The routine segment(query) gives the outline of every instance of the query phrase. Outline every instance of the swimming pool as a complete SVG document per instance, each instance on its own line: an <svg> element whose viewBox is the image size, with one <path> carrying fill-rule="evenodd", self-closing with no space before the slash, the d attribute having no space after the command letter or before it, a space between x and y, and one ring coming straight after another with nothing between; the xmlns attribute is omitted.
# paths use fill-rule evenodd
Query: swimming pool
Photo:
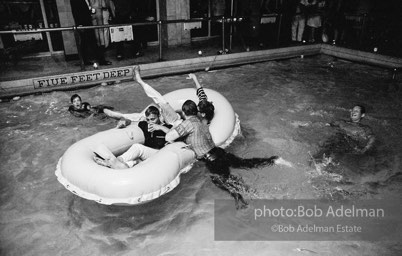
<svg viewBox="0 0 402 256"><path fill-rule="evenodd" d="M189 173L182 176L182 181L176 189L156 200L144 205L127 207L102 205L75 196L58 183L54 173L58 159L71 144L94 133L113 127L116 121L109 119L76 119L67 112L70 96L76 92L92 104L103 104L110 105L123 112L139 112L150 102L136 83L126 83L67 92L53 92L41 95L24 97L20 100L0 103L0 162L0 210L1 214L0 253L8 255L239 255L252 253L256 255L290 255L297 248L307 248L324 255L394 255L401 251L401 244L355 242L214 242L213 199L230 198L228 194L215 187L211 182L202 163L197 163ZM402 127L401 104L401 91L396 89L400 81L390 81L388 70L334 59L325 55L312 58L298 58L247 65L210 72L200 72L196 74L204 86L219 91L230 101L241 119L243 135L235 140L228 150L244 157L280 155L294 164L295 168L281 167L268 167L249 171L234 170L264 198L316 198L324 192L314 188L314 169L309 163L308 151L314 151L330 133L322 124L335 119L348 118L348 109L358 102L367 106L367 117L364 121L371 126L378 137L378 149L387 152L370 177L366 176L369 180L383 182L384 186L373 188L358 180L354 189L364 187L370 197L401 197L400 180L386 180L400 171ZM162 93L193 85L191 81L185 79L186 75L177 75L146 80ZM377 176L378 171L386 176Z"/></svg>

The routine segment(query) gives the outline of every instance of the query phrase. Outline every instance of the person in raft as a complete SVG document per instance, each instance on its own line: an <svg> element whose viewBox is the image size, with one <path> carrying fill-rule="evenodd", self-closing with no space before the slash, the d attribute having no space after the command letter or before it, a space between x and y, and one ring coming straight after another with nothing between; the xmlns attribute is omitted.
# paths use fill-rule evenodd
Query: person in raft
<svg viewBox="0 0 402 256"><path fill-rule="evenodd" d="M102 105L95 106L93 107L87 102L82 102L82 98L77 94L73 94L75 95L72 95L70 100L72 105L69 106L68 110L72 115L77 117L84 118L91 116L100 114L104 114L109 117L109 114L113 108L113 107Z"/></svg>
<svg viewBox="0 0 402 256"><path fill-rule="evenodd" d="M183 121L180 116L169 104L160 93L151 86L143 81L140 74L140 70L139 66L133 66L133 79L141 85L144 91L154 102L160 109L162 118L164 122L174 126L176 126ZM214 108L213 103L209 101L205 92L194 74L189 74L188 79L192 79L195 83L197 88L196 93L199 99L198 107L200 116L205 123L209 123L212 119L214 115ZM132 121L140 119L142 115L139 113L125 114L115 111L107 111L110 116L120 120L117 125L117 128L123 128L129 125Z"/></svg>
<svg viewBox="0 0 402 256"><path fill-rule="evenodd" d="M208 124L210 123L214 116L214 112L215 110L214 106L212 102L208 101L208 98L203 88L200 84L195 74L190 73L188 77L188 78L193 80L196 86L196 93L198 97L199 101L198 106L198 114L201 119L203 123Z"/></svg>
<svg viewBox="0 0 402 256"><path fill-rule="evenodd" d="M241 193L247 188L243 183L241 179L235 176L230 173L230 167L241 168L253 168L263 166L269 166L275 164L281 164L291 166L291 164L280 157L274 156L263 158L254 158L244 159L228 152L221 148L215 146L209 131L209 127L199 117L196 103L188 99L182 106L182 109L185 120L177 126L171 129L166 135L166 140L171 143L180 138L184 138L185 143L195 152L197 159L204 161L209 172L210 170L212 182L218 187L228 192L235 198L236 208L243 208L248 205Z"/></svg>
<svg viewBox="0 0 402 256"><path fill-rule="evenodd" d="M144 134L145 139L144 144L135 143L128 150L118 157L114 156L104 145L100 145L95 151L94 159L98 164L115 169L125 169L134 166L139 160L143 161L153 155L166 144L165 136L166 134L172 126L161 122L160 117L160 113L157 107L153 106L149 106L145 111L146 121L141 121L137 124Z"/></svg>

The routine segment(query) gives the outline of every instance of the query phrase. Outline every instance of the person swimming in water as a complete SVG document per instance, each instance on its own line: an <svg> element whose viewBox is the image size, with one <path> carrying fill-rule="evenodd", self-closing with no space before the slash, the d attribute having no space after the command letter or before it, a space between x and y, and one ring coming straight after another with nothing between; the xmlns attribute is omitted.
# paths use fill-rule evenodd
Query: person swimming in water
<svg viewBox="0 0 402 256"><path fill-rule="evenodd" d="M82 102L82 98L77 94L73 94L75 95L72 95L70 100L72 105L69 106L68 110L73 116L83 118L87 118L87 117L96 115L100 114L104 114L107 116L111 116L108 114L113 108L113 107L102 105L95 106L93 107L87 102Z"/></svg>
<svg viewBox="0 0 402 256"><path fill-rule="evenodd" d="M358 173L362 171L365 172L373 170L374 166L372 164L375 153L374 147L376 139L372 130L369 126L361 123L361 121L365 116L365 107L361 105L355 105L350 112L350 121L342 120L324 124L325 125L336 129L336 133L324 141L314 155L311 155L312 163L331 167L326 171L333 172L337 172L345 174L346 170L354 170L347 175Z"/></svg>
<svg viewBox="0 0 402 256"><path fill-rule="evenodd" d="M374 146L376 139L372 130L369 126L361 123L361 121L365 116L366 111L364 106L360 105L355 105L352 109L350 113L350 120L348 121L343 120L331 122L326 125L337 128L340 134L343 138L346 143L347 147L347 152L357 154L364 154L372 150ZM345 148L341 150L345 152Z"/></svg>
<svg viewBox="0 0 402 256"><path fill-rule="evenodd" d="M276 156L256 158L251 158L245 159L228 152L223 149L216 146L212 139L208 126L201 119L198 114L198 109L196 103L190 100L186 100L182 106L182 109L185 120L177 126L172 128L166 135L165 141L172 142L178 139L184 139L184 141L195 154L198 159L205 162L207 168L211 174L212 182L219 188L228 192L234 198L237 209L246 207L248 203L244 199L243 194L250 190L240 177L231 174L230 167L239 168L254 168L264 166L270 166L276 164L285 165L291 167L291 164L280 157Z"/></svg>

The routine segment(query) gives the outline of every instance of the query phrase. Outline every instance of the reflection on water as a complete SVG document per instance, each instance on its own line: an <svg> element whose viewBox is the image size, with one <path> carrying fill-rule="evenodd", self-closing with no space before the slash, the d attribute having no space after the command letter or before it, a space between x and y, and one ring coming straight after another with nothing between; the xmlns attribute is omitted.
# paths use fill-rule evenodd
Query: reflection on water
<svg viewBox="0 0 402 256"><path fill-rule="evenodd" d="M147 204L134 206L112 206L102 205L75 196L59 184L54 174L57 162L68 147L77 141L97 132L115 127L115 120L96 118L80 119L72 117L67 111L71 94L78 93L92 105L105 104L123 112L138 112L150 102L136 83L123 83L122 84L69 92L55 92L42 95L25 97L20 100L0 104L0 255L231 255L246 254L265 255L269 252L275 255L288 255L301 246L328 255L359 254L367 248L376 247L372 254L391 255L399 246L390 249L384 244L361 243L357 246L351 242L334 243L284 242L215 242L213 230L213 199L231 197L211 184L203 163L197 163L190 172L182 176L180 185L171 192ZM295 167L291 168L274 166L251 170L233 170L234 174L242 176L244 180L266 198L313 198L318 195L310 182L313 168L309 163L308 151L314 151L329 134L323 130L321 124L344 116L353 104L362 103L369 107L366 122L370 124L381 142L374 166L377 171L371 177L359 172L359 182L353 181L352 188L356 190L356 184L383 184L376 187L372 197L384 195L400 196L400 190L401 126L399 91L378 93L376 88L387 85L387 72L381 69L342 61L336 61L328 57L317 57L264 63L231 68L214 72L201 72L197 74L202 84L219 91L227 97L240 117L243 133L241 137L237 138L228 150L242 157L259 157L279 155L293 163ZM163 93L193 85L191 81L185 79L186 75L178 75L147 80Z"/></svg>

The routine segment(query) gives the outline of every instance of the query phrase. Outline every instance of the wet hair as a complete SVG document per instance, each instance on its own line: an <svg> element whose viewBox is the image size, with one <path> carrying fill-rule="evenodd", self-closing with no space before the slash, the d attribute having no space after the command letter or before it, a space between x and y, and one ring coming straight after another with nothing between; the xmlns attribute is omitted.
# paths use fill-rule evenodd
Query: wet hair
<svg viewBox="0 0 402 256"><path fill-rule="evenodd" d="M199 112L205 114L205 119L209 122L213 119L214 115L214 111L215 109L213 104L212 103L212 102L205 100L203 100L199 102L198 106Z"/></svg>
<svg viewBox="0 0 402 256"><path fill-rule="evenodd" d="M355 105L355 107L359 107L361 111L361 114L365 114L366 112L366 110L364 106L360 105Z"/></svg>
<svg viewBox="0 0 402 256"><path fill-rule="evenodd" d="M197 115L198 111L197 106L195 102L191 100L188 100L184 102L182 106L182 110L183 112L186 116Z"/></svg>
<svg viewBox="0 0 402 256"><path fill-rule="evenodd" d="M81 97L77 94L73 94L75 95L72 95L70 100L71 102L72 104L74 100L76 98L78 98L82 101Z"/></svg>
<svg viewBox="0 0 402 256"><path fill-rule="evenodd" d="M150 106L146 109L145 114L145 116L148 116L152 114L157 115L158 117L160 116L160 112L158 108L154 106Z"/></svg>

